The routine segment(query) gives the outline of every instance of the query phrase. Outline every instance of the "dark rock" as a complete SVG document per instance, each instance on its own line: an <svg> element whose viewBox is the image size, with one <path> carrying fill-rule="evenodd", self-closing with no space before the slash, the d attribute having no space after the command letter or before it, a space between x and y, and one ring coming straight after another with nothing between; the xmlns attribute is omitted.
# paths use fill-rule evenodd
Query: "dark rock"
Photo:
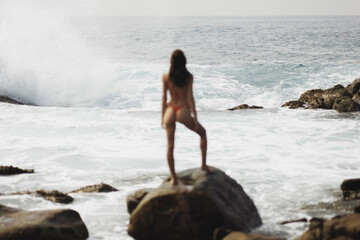
<svg viewBox="0 0 360 240"><path fill-rule="evenodd" d="M11 98L6 96L1 96L0 94L0 102L8 103L13 104L23 105L25 103L22 103Z"/></svg>
<svg viewBox="0 0 360 240"><path fill-rule="evenodd" d="M359 78L357 79L356 79L350 84L345 88L353 95L359 92L360 90L360 78Z"/></svg>
<svg viewBox="0 0 360 240"><path fill-rule="evenodd" d="M360 178L358 179L348 179L343 181L340 187L342 191L360 191Z"/></svg>
<svg viewBox="0 0 360 240"><path fill-rule="evenodd" d="M283 225L293 223L303 222L307 222L307 219L305 218L300 218L302 219L290 220L285 221L278 223L281 225Z"/></svg>
<svg viewBox="0 0 360 240"><path fill-rule="evenodd" d="M358 91L358 92L354 94L352 99L358 103L360 103L360 91Z"/></svg>
<svg viewBox="0 0 360 240"><path fill-rule="evenodd" d="M339 112L352 112L359 111L360 109L360 104L355 101L349 97L345 96L347 97L343 97L337 98L335 99L333 105L333 109L338 111Z"/></svg>
<svg viewBox="0 0 360 240"><path fill-rule="evenodd" d="M305 104L306 102L312 108L324 108L325 106L324 100L322 96L322 95L324 91L321 89L316 89L312 90L309 90L302 94L299 99L298 101L301 102Z"/></svg>
<svg viewBox="0 0 360 240"><path fill-rule="evenodd" d="M41 197L49 201L55 202L58 203L62 203L66 204L71 203L74 199L70 196L68 194L62 193L56 190L50 191L40 190L38 190L34 192L28 191L24 191L11 194L12 195L24 195L28 194L30 195L32 194L36 196Z"/></svg>
<svg viewBox="0 0 360 240"><path fill-rule="evenodd" d="M344 180L342 184L341 183L341 188L343 195L343 200L360 200L360 179L347 179L349 180Z"/></svg>
<svg viewBox="0 0 360 240"><path fill-rule="evenodd" d="M17 167L9 166L0 166L0 175L11 175L27 173L34 173L34 170L32 169L21 169Z"/></svg>
<svg viewBox="0 0 360 240"><path fill-rule="evenodd" d="M223 240L223 238L230 234L230 233L234 231L231 230L222 228L218 228L214 230L213 236L213 240Z"/></svg>
<svg viewBox="0 0 360 240"><path fill-rule="evenodd" d="M306 108L317 109L315 108L329 109L333 109L339 112L349 112L360 111L360 98L358 99L356 94L360 96L358 88L360 84L359 78L351 84L346 88L341 85L337 85L331 88L325 90L317 89L309 90L302 94L297 101L292 101L284 103L282 107L290 106L288 107L292 109L307 106ZM357 91L356 93L352 92Z"/></svg>
<svg viewBox="0 0 360 240"><path fill-rule="evenodd" d="M127 210L130 215L133 211L147 194L150 193L148 192L154 189L141 189L132 194L127 196L126 200L127 204Z"/></svg>
<svg viewBox="0 0 360 240"><path fill-rule="evenodd" d="M257 106L253 105L255 106L250 106L246 104L242 104L240 105L239 105L235 107L229 109L227 110L233 111L239 109L261 109L264 107L260 106Z"/></svg>
<svg viewBox="0 0 360 240"><path fill-rule="evenodd" d="M117 191L119 190L107 184L101 183L101 184L86 186L76 190L70 192L73 193L93 193L108 192L112 192Z"/></svg>
<svg viewBox="0 0 360 240"><path fill-rule="evenodd" d="M222 239L223 240L284 240L284 239L276 237L273 237L261 235L253 233L245 234L247 233L239 232L233 232L231 233Z"/></svg>
<svg viewBox="0 0 360 240"><path fill-rule="evenodd" d="M327 221L320 219L316 219L312 220L308 231L304 233L301 237L297 238L297 240L316 240L331 239L356 240L360 239L360 214L354 213L355 214L350 214L343 216L337 216L332 219Z"/></svg>
<svg viewBox="0 0 360 240"><path fill-rule="evenodd" d="M3 240L67 240L84 240L88 238L88 232L86 227L80 216L76 211L68 209L37 211L31 211L29 212L18 209L6 207L7 206L0 205L0 239Z"/></svg>
<svg viewBox="0 0 360 240"><path fill-rule="evenodd" d="M211 239L213 233L216 228L223 228L246 232L261 225L261 220L256 208L252 201L243 190L242 187L220 170L214 168L211 173L207 173L198 169L190 169L177 174L178 178L179 184L175 186L171 186L169 182L165 181L160 187L147 193L136 208L132 211L128 228L128 233L137 240L148 239L155 239L160 240L164 239L181 240L185 239L198 240L206 240Z"/></svg>
<svg viewBox="0 0 360 240"><path fill-rule="evenodd" d="M39 190L35 192L37 195L47 200L58 203L62 203L66 204L71 203L74 199L70 196L68 194L62 193L56 190L51 191Z"/></svg>
<svg viewBox="0 0 360 240"><path fill-rule="evenodd" d="M299 101L295 101L297 100L293 101L290 101L283 104L282 107L289 107L290 109L294 109L304 107L304 103Z"/></svg>

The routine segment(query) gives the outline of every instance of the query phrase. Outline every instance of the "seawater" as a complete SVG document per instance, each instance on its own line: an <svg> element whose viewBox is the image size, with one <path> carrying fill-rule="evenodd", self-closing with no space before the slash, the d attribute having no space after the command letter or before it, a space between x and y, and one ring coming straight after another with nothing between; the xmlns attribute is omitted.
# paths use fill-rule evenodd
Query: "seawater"
<svg viewBox="0 0 360 240"><path fill-rule="evenodd" d="M302 210L302 206L340 199L339 186L344 178L359 177L360 114L320 110L293 110L279 107L286 101L296 99L306 90L314 88L327 88L337 84L347 85L360 75L360 65L358 54L360 47L360 17L85 17L51 16L42 14L29 16L0 16L0 93L40 106L21 106L0 104L0 164L35 169L36 174L0 178L0 193L6 194L24 190L55 189L66 192L88 185L104 182L118 188L119 192L104 194L72 194L76 201L67 206L56 204L31 196L0 195L0 204L31 210L59 208L72 208L80 213L90 232L90 239L131 239L126 232L129 216L126 211L125 197L138 189L158 186L168 175L165 132L160 126L161 86L161 74L168 71L170 53L177 48L184 50L188 60L188 67L195 77L194 90L199 119L206 129L208 136L208 161L210 165L220 168L242 185L257 206L264 223L258 231L293 239L306 230L307 224L299 223L282 226L277 223L287 219L308 218L320 213ZM181 125L177 125L175 153L176 171L200 166L199 137ZM242 103L265 106L263 110L230 111L225 110Z"/></svg>

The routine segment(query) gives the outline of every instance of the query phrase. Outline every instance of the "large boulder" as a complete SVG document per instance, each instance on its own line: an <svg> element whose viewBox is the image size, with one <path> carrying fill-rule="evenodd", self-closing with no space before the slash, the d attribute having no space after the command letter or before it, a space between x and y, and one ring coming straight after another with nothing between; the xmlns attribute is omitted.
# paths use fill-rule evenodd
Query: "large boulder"
<svg viewBox="0 0 360 240"><path fill-rule="evenodd" d="M0 239L3 240L59 240L83 240L88 238L88 232L86 227L80 216L76 211L68 209L51 210L41 211L25 211L0 205Z"/></svg>
<svg viewBox="0 0 360 240"><path fill-rule="evenodd" d="M287 106L292 109L303 107L314 109L318 108L327 109L333 109L339 112L351 112L360 111L360 104L359 100L358 95L360 96L359 90L360 86L360 79L356 79L356 80L345 88L341 85L337 85L331 88L323 90L321 89L317 89L309 90L302 94L298 100L286 102L282 106L283 108Z"/></svg>
<svg viewBox="0 0 360 240"><path fill-rule="evenodd" d="M360 214L354 213L355 214L350 214L343 216L337 216L332 219L327 221L319 218L312 219L308 231L304 233L301 237L297 238L297 240L316 240L333 239L356 240L360 239Z"/></svg>
<svg viewBox="0 0 360 240"><path fill-rule="evenodd" d="M143 199L138 204L131 213L128 229L128 234L138 240L150 240L154 239L161 240L181 240L185 239L192 240L207 240L212 238L213 233L216 228L224 228L244 232L248 232L262 224L261 219L253 202L238 183L220 170L214 168L212 172L207 173L198 169L190 169L177 174L179 184L175 186L170 185L168 178L160 187L150 191L146 194L138 194L138 197L144 195Z"/></svg>

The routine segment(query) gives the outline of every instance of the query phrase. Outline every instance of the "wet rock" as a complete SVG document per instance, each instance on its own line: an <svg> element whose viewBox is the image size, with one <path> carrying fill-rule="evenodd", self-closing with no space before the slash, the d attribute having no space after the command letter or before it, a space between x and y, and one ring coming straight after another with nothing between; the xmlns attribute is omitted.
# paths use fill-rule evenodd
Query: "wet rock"
<svg viewBox="0 0 360 240"><path fill-rule="evenodd" d="M278 224L283 225L293 223L303 222L307 222L307 219L305 218L300 218L302 219L289 220L283 221Z"/></svg>
<svg viewBox="0 0 360 240"><path fill-rule="evenodd" d="M339 112L351 112L360 111L360 102L357 101L356 97L358 92L354 93L354 91L358 91L359 79L357 79L351 84L346 88L341 85L337 85L331 88L323 90L321 89L317 89L309 90L302 94L297 101L289 101L282 105L282 107L287 107L294 109L302 107L314 109L318 108L327 109L333 109Z"/></svg>
<svg viewBox="0 0 360 240"><path fill-rule="evenodd" d="M304 103L299 101L290 101L285 103L281 106L284 107L289 107L290 109L294 109L302 107L304 107Z"/></svg>
<svg viewBox="0 0 360 240"><path fill-rule="evenodd" d="M0 239L3 240L59 240L83 240L87 239L89 235L86 227L80 216L76 211L69 209L50 210L42 211L25 211L0 205Z"/></svg>
<svg viewBox="0 0 360 240"><path fill-rule="evenodd" d="M266 236L253 233L245 234L247 233L237 232L233 232L231 233L222 239L223 240L286 240L281 238L275 237Z"/></svg>
<svg viewBox="0 0 360 240"><path fill-rule="evenodd" d="M9 97L0 95L0 102L8 103L13 104L24 105L24 103L22 103L13 99Z"/></svg>
<svg viewBox="0 0 360 240"><path fill-rule="evenodd" d="M247 234L242 232L237 232L225 229L219 228L214 231L213 240L284 240L284 239L276 237L267 236L258 234L251 233Z"/></svg>
<svg viewBox="0 0 360 240"><path fill-rule="evenodd" d="M261 109L264 107L260 106L257 106L253 105L255 106L250 106L246 104L242 104L240 105L239 105L235 107L228 109L228 110L232 111L240 109Z"/></svg>
<svg viewBox="0 0 360 240"><path fill-rule="evenodd" d="M301 209L306 210L331 210L336 211L340 213L345 211L346 212L353 212L356 207L360 205L360 200L356 200L348 201L339 200L331 203L321 202L317 204L309 205L306 206Z"/></svg>
<svg viewBox="0 0 360 240"><path fill-rule="evenodd" d="M132 194L127 196L126 200L127 206L127 210L130 215L133 211L147 194L154 189L141 189Z"/></svg>
<svg viewBox="0 0 360 240"><path fill-rule="evenodd" d="M102 184L92 185L86 186L76 190L70 192L73 193L98 193L103 192L101 193L108 192L112 192L117 191L119 190L107 184L101 183Z"/></svg>
<svg viewBox="0 0 360 240"><path fill-rule="evenodd" d="M185 239L200 240L207 240L212 238L213 233L216 228L220 228L233 229L237 231L248 232L252 229L262 225L261 220L256 208L252 201L243 190L241 186L219 169L215 169L210 173L206 173L198 169L190 169L177 174L179 185L173 187L167 180L159 187L147 193L135 209L131 212L130 221L128 228L128 234L136 239L155 239L160 240L164 239L181 240Z"/></svg>
<svg viewBox="0 0 360 240"><path fill-rule="evenodd" d="M312 219L308 231L304 233L301 237L297 238L297 240L314 240L333 239L356 240L360 239L360 214L354 213L355 214L350 214L343 216L337 216L332 219L327 221L322 219Z"/></svg>
<svg viewBox="0 0 360 240"><path fill-rule="evenodd" d="M359 92L360 90L360 78L357 78L359 79L355 79L351 84L349 84L346 88L350 93L354 95L355 94Z"/></svg>
<svg viewBox="0 0 360 240"><path fill-rule="evenodd" d="M359 111L360 109L360 104L355 101L349 97L336 98L333 104L333 109L338 111L339 112L352 112Z"/></svg>
<svg viewBox="0 0 360 240"><path fill-rule="evenodd" d="M72 197L65 193L60 192L56 190L50 191L40 190L38 190L34 192L28 191L24 191L11 194L12 195L26 195L26 194L30 195L34 195L38 197L41 197L49 201L51 201L57 203L61 203L66 204L70 203L74 200Z"/></svg>
<svg viewBox="0 0 360 240"><path fill-rule="evenodd" d="M34 173L34 170L32 169L21 169L17 167L9 166L0 166L0 175L11 175L27 173Z"/></svg>
<svg viewBox="0 0 360 240"><path fill-rule="evenodd" d="M66 204L70 203L74 200L72 197L65 193L60 192L56 190L51 191L39 190L35 192L37 195L47 200L58 203L62 203Z"/></svg>
<svg viewBox="0 0 360 240"><path fill-rule="evenodd" d="M343 200L360 200L360 179L347 179L342 182L341 187L340 185L343 195Z"/></svg>

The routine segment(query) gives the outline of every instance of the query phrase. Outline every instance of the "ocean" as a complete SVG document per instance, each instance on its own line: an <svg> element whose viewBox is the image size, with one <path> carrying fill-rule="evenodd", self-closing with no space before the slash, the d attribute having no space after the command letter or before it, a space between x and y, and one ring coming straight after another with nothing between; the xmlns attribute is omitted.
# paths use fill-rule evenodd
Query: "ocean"
<svg viewBox="0 0 360 240"><path fill-rule="evenodd" d="M189 70L194 76L194 92L199 121L206 128L208 137L208 164L222 170L237 181L254 201L263 220L263 226L255 231L293 239L307 230L307 223L279 225L284 220L321 216L332 217L331 213L300 210L306 205L333 201L341 197L339 186L344 179L359 177L360 113L340 113L330 110L294 110L280 107L284 102L297 99L306 90L316 88L329 88L337 84L347 85L360 76L360 20L359 16L257 17L79 17L41 15L0 16L0 94L39 106L13 105L0 103L0 164L35 169L35 174L0 178L0 204L30 210L61 208L71 208L79 212L90 232L90 240L132 239L126 232L129 216L126 210L125 197L138 189L157 187L169 174L166 159L166 133L160 126L161 120L162 74L168 71L171 52L179 48L185 52ZM175 146L176 171L201 166L199 136L177 123ZM71 194L76 200L68 205L57 204L29 195L5 195L17 191L45 189L67 192L87 185L98 184L103 182L120 190L112 193L83 193ZM242 103L264 106L264 109L230 111L226 110Z"/></svg>

